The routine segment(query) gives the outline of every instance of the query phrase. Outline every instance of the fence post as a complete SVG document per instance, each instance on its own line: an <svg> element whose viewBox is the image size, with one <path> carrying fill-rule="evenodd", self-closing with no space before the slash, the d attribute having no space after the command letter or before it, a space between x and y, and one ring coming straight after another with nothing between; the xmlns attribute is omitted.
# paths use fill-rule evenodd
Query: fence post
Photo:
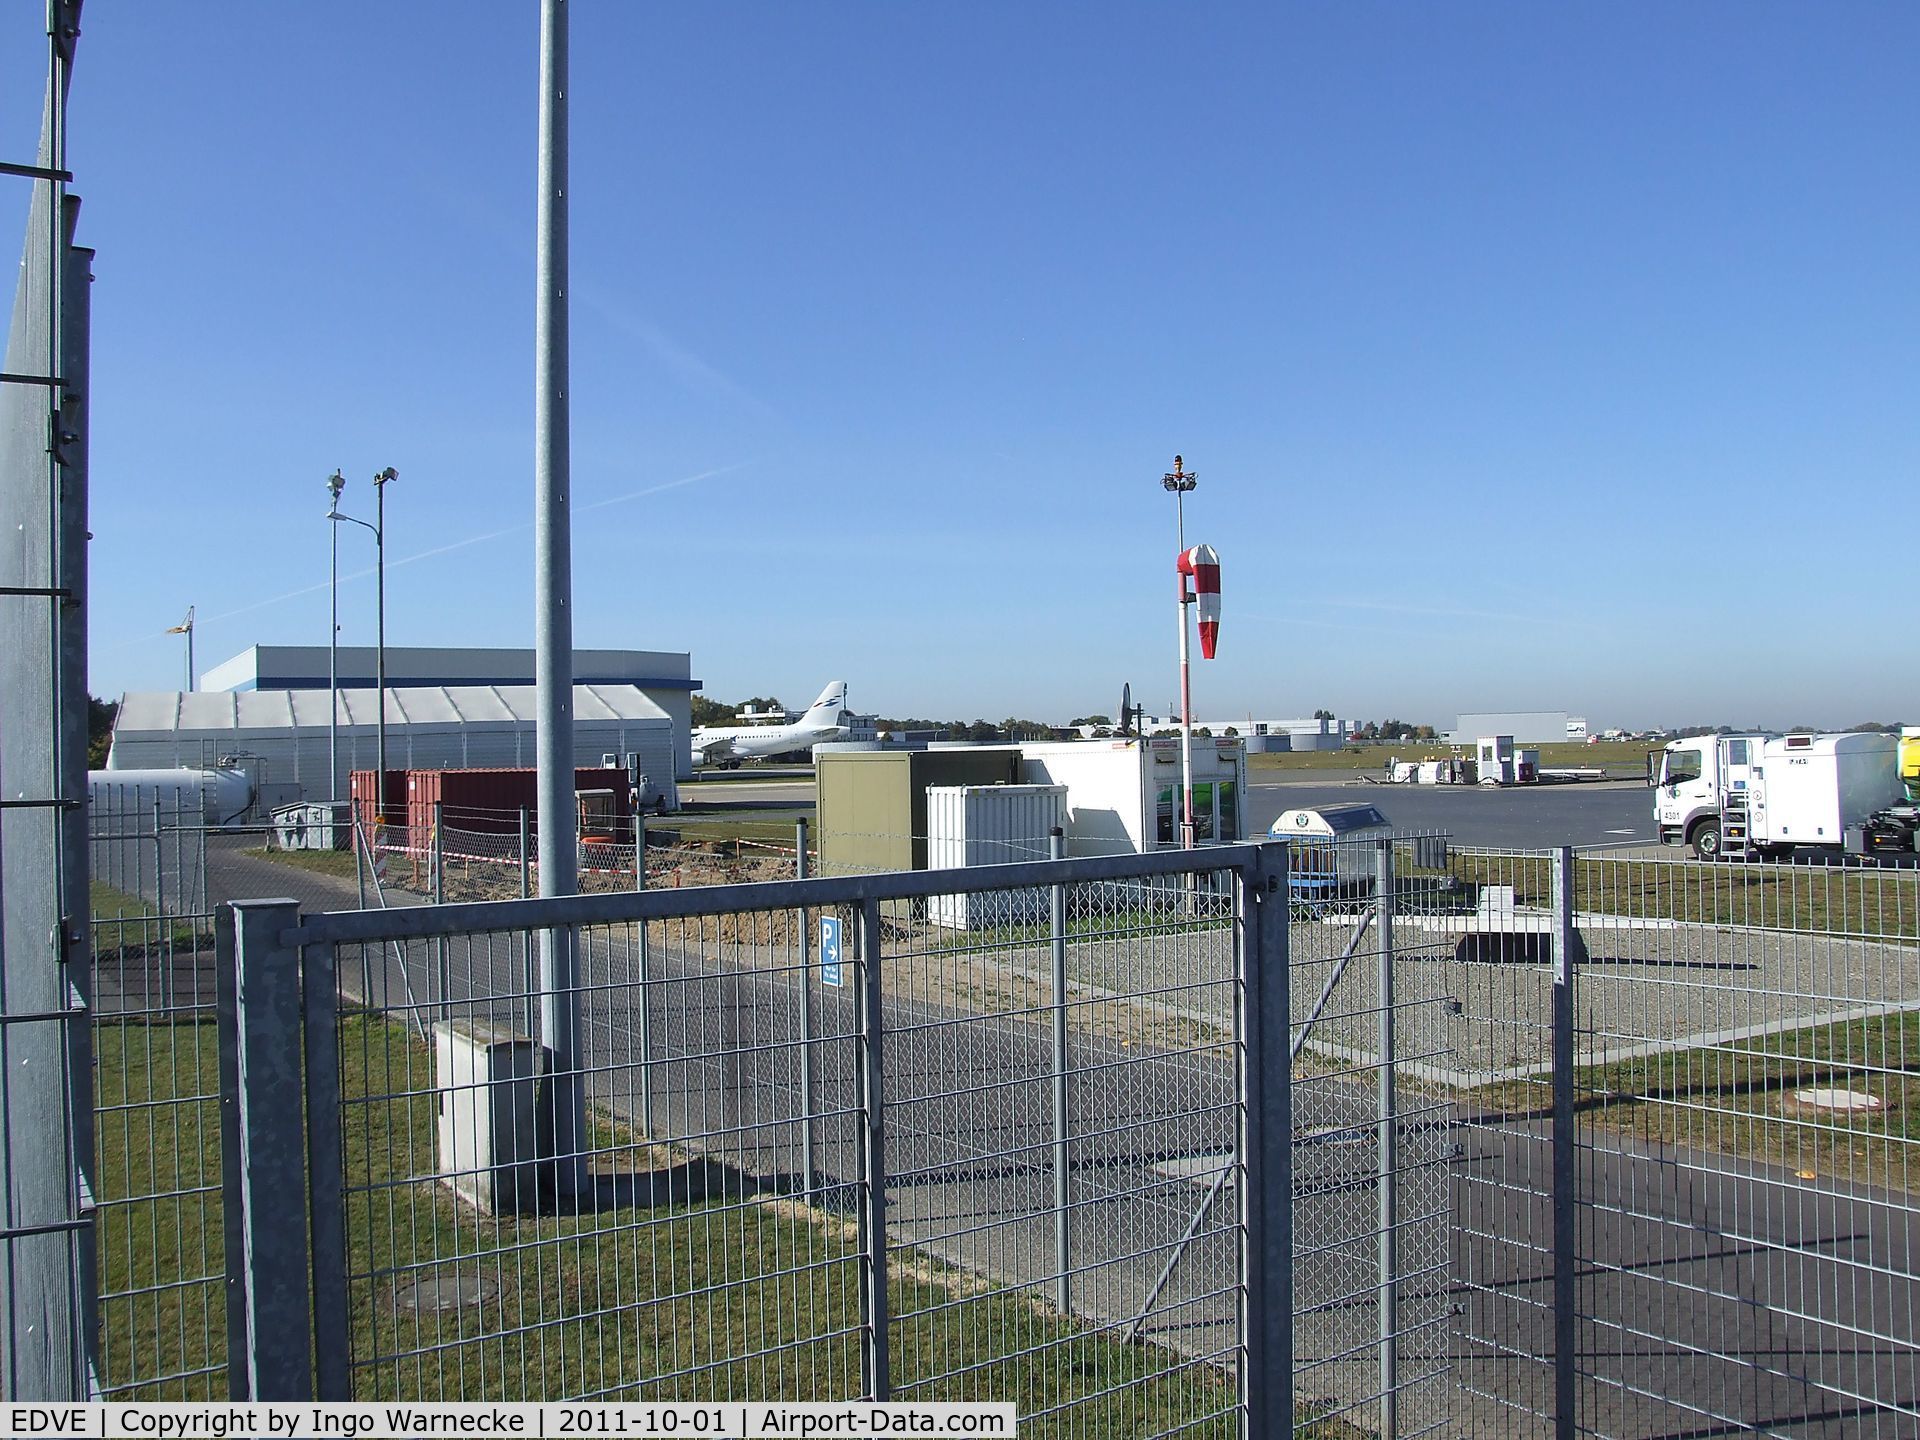
<svg viewBox="0 0 1920 1440"><path fill-rule="evenodd" d="M887 1177L884 1141L883 993L881 975L881 917L878 899L862 900L859 1010L861 1115L864 1125L861 1171L865 1189L860 1214L863 1244L862 1271L862 1379L867 1398L880 1403L891 1399L886 1218Z"/></svg>
<svg viewBox="0 0 1920 1440"><path fill-rule="evenodd" d="M646 921L643 917L637 924L636 973L639 1002L636 1024L636 1041L639 1051L640 1105L644 1133L649 1136L654 1134L651 1026L651 988L649 940ZM635 859L635 889L642 892L646 889L645 851L647 840L647 818L643 811L636 810L634 817Z"/></svg>
<svg viewBox="0 0 1920 1440"><path fill-rule="evenodd" d="M1552 1001L1552 1179L1555 1431L1560 1440L1574 1440L1577 1416L1576 1290L1576 1197L1574 1105L1574 998L1577 940L1573 922L1573 848L1560 846L1553 854L1551 887L1553 972Z"/></svg>
<svg viewBox="0 0 1920 1440"><path fill-rule="evenodd" d="M155 864L154 906L156 914L164 920L167 914L164 882L165 860L163 832L163 803L156 789L152 810Z"/></svg>
<svg viewBox="0 0 1920 1440"><path fill-rule="evenodd" d="M287 1223L288 1209L307 1195L303 1092L301 978L299 955L281 939L298 921L298 905L291 899L236 901L221 915L221 949L232 961L219 975L222 1009L230 1005L233 1024L221 1027L222 1068L231 1083L223 1087L224 1211L227 1234L229 1329L229 1381L234 1397L260 1401L303 1401L313 1398L310 1346L309 1235L306 1225Z"/></svg>
<svg viewBox="0 0 1920 1440"><path fill-rule="evenodd" d="M1292 1102L1290 1043L1291 1022L1288 846L1284 843L1253 846L1253 863L1241 872L1241 938L1235 949L1242 1024L1238 1139L1243 1175L1241 1218L1243 1232L1241 1285L1245 1367L1239 1379L1247 1440L1268 1440L1293 1434L1294 1404Z"/></svg>
<svg viewBox="0 0 1920 1440"><path fill-rule="evenodd" d="M520 874L520 897L524 899L530 897L530 828L528 807L520 806L518 814L518 827Z"/></svg>
<svg viewBox="0 0 1920 1440"><path fill-rule="evenodd" d="M1070 1159L1068 1137L1068 1067L1066 904L1066 886L1057 883L1050 888L1050 907L1052 1006L1052 1098L1056 1285L1055 1304L1062 1315L1072 1314L1070 1222ZM1065 858L1064 829L1055 825L1049 833L1051 859Z"/></svg>
<svg viewBox="0 0 1920 1440"><path fill-rule="evenodd" d="M810 1203L814 1188L815 1166L813 1043L814 1031L810 912L804 905L797 911L799 971L798 977L799 1071L803 1192ZM803 816L796 819L796 879L808 878L808 820Z"/></svg>
<svg viewBox="0 0 1920 1440"><path fill-rule="evenodd" d="M1396 1036L1393 928L1395 907L1393 849L1391 840L1378 840L1376 847L1375 886L1378 923L1378 1040L1376 1165L1378 1217L1378 1350L1380 1401L1378 1431L1381 1440L1397 1440L1398 1334L1398 1234Z"/></svg>
<svg viewBox="0 0 1920 1440"><path fill-rule="evenodd" d="M444 837L444 809L442 801L436 800L433 805L432 832L430 855L432 901L436 906L444 903L445 842ZM451 982L447 936L443 934L436 937L435 944L436 983L440 996L440 1020L444 1024L451 1020Z"/></svg>
<svg viewBox="0 0 1920 1440"><path fill-rule="evenodd" d="M312 1250L315 1398L324 1401L351 1401L351 1350L346 1227L342 1189L345 1177L339 1053L338 946L322 945L300 951L304 1012L309 1232Z"/></svg>

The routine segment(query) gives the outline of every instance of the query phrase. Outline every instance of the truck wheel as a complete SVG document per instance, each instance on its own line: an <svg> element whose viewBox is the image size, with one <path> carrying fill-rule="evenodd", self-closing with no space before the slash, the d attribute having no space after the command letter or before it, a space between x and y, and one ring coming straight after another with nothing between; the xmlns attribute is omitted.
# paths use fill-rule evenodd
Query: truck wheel
<svg viewBox="0 0 1920 1440"><path fill-rule="evenodd" d="M1699 823L1691 834L1689 842L1697 859L1710 862L1719 859L1721 835L1719 820L1709 819Z"/></svg>

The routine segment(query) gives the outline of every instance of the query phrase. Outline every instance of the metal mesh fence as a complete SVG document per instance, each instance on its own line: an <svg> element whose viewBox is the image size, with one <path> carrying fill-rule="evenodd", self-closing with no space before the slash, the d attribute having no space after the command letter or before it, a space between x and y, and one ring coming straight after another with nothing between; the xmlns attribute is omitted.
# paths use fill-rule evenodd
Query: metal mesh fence
<svg viewBox="0 0 1920 1440"><path fill-rule="evenodd" d="M205 895L205 836L200 815L146 795L98 794L89 810L95 1114L98 1331L94 1359L97 1382L106 1398L217 1399L228 1393L223 1164L220 1124L220 1046L212 920Z"/></svg>
<svg viewBox="0 0 1920 1440"><path fill-rule="evenodd" d="M1483 916L1502 916L1498 940L1459 940L1469 990L1461 1060L1471 1079L1470 1160L1461 1173L1459 1250L1466 1301L1464 1381L1483 1407L1525 1434L1570 1400L1584 1432L1612 1436L1681 1433L1883 1436L1920 1434L1920 1208L1914 1200L1920 1043L1920 920L1914 871L1798 864L1700 864L1639 855L1511 856L1459 855L1454 874ZM1572 940L1565 1033L1556 1063L1552 976L1538 950L1557 864L1565 863ZM1556 1099L1569 1123L1554 1154ZM1556 1241L1555 1186L1569 1216Z"/></svg>
<svg viewBox="0 0 1920 1440"><path fill-rule="evenodd" d="M1445 838L1409 836L1294 847L1291 958L1293 989L1296 1370L1302 1404L1371 1433L1411 1436L1439 1432L1452 1416L1449 1174L1455 1146L1445 1069L1458 1005L1453 974L1432 946L1426 924L1453 903L1444 877Z"/></svg>
<svg viewBox="0 0 1920 1440"><path fill-rule="evenodd" d="M1115 886L1073 897L1064 991L1047 921L959 931L863 908L743 910L578 929L590 1188L622 1202L571 1216L534 1204L530 1169L485 1164L480 1066L527 1064L538 937L502 931L342 949L340 1058L354 1395L837 1399L881 1389L904 1398L1015 1397L1039 1434L1227 1433L1237 1406L1237 1209L1222 1203L1173 1256L1202 1184L1233 1161L1235 1106L1232 906L1140 906ZM880 1315L885 1360L860 1339ZM1156 1295L1152 1282L1170 1257L1182 1262ZM869 1118L885 1115L884 1152Z"/></svg>
<svg viewBox="0 0 1920 1440"><path fill-rule="evenodd" d="M564 1123L541 1046L540 932L469 910L360 918L383 938L338 949L333 1087L342 1129L339 1196L351 1337L343 1392L368 1397L842 1398L884 1387L904 1399L1014 1398L1036 1434L1226 1433L1245 1394L1243 1161L1245 900L1235 868L1181 875L1145 856L1048 882L945 894L923 875L836 881L831 904L769 904L750 888L669 890L673 846L649 847L645 896L622 874L591 923L565 931L578 955L585 1138L574 1148L578 1201L556 1205L549 1135ZM1293 1019L1293 1336L1299 1419L1322 1434L1546 1434L1568 1412L1584 1433L1912 1434L1920 1401L1912 1076L1920 1069L1920 917L1914 872L1459 849L1429 835L1295 851L1288 926ZM138 904L97 926L102 1378L109 1393L182 1398L221 1393L225 1360L217 1028L205 915L160 917ZM451 903L465 841L451 825L428 841L424 880ZM431 902L400 883L415 846L386 848L389 903ZM518 872L517 848L473 864Z"/></svg>

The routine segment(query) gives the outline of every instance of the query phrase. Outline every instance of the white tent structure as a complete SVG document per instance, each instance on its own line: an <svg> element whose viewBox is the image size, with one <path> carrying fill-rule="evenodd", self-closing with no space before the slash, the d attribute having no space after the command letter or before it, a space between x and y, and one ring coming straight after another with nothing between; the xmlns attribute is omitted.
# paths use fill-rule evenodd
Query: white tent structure
<svg viewBox="0 0 1920 1440"><path fill-rule="evenodd" d="M277 801L287 798L326 799L330 780L328 690L130 692L122 698L106 769L207 768L240 764ZM386 692L387 757L389 769L532 767L536 762L534 685L391 687ZM667 713L635 685L578 685L574 687L575 766L598 767L609 754L623 765L630 754L676 809L676 756L688 743ZM340 690L337 717L338 771L343 798L351 771L376 767L378 693L371 688Z"/></svg>

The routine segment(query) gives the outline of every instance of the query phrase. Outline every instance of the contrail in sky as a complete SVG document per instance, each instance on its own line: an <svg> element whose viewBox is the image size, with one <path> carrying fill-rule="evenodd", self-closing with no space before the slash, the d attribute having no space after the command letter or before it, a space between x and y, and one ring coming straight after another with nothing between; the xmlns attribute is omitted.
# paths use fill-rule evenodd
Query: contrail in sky
<svg viewBox="0 0 1920 1440"><path fill-rule="evenodd" d="M585 513L651 496L738 470L753 462L742 461L576 507L576 513ZM534 523L530 521L462 539L388 562L386 568L395 568L530 530ZM201 617L195 624L204 625L244 615L296 598L329 588L331 582L306 586L223 613ZM373 575L375 567L349 572L340 579L351 580ZM157 637L136 637L110 649L118 649Z"/></svg>

